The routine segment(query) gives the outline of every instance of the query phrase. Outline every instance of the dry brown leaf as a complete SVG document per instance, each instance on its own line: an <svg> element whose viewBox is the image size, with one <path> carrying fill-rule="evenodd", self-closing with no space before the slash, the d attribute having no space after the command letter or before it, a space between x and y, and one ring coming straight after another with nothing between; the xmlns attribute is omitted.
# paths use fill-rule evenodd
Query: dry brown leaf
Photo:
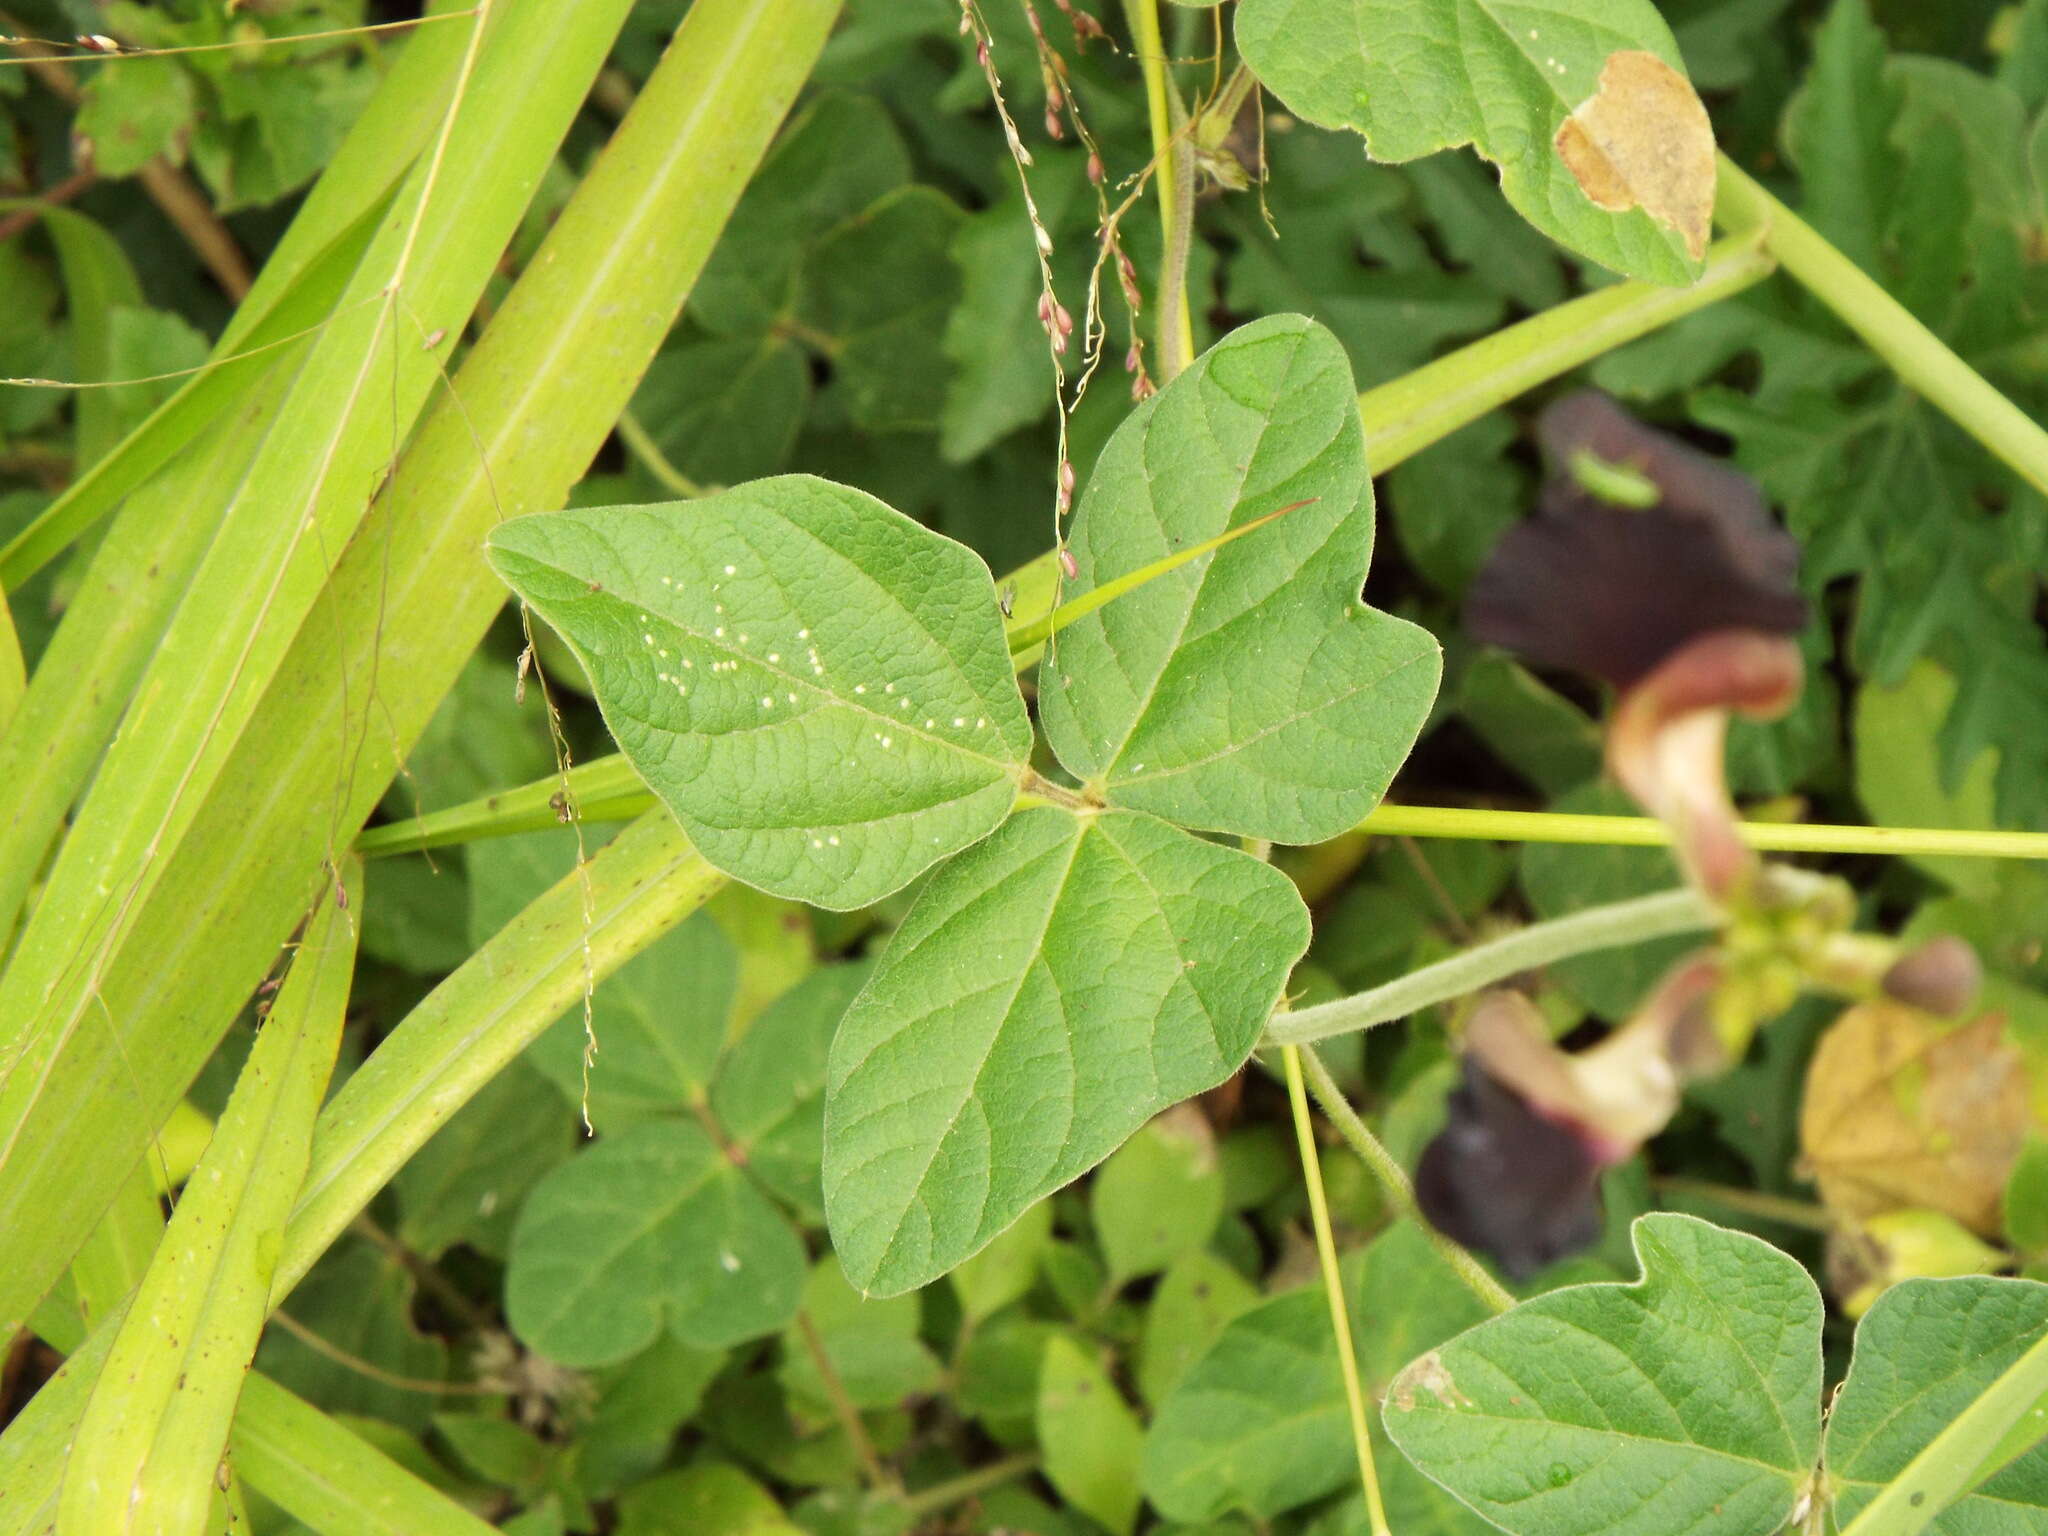
<svg viewBox="0 0 2048 1536"><path fill-rule="evenodd" d="M1641 50L1618 50L1606 58L1595 94L1568 116L1556 132L1555 148L1577 183L1594 205L1613 212L1638 207L1680 234L1693 260L1702 257L1708 240L1715 184L1715 145L1707 112L1687 78L1654 54Z"/></svg>
<svg viewBox="0 0 2048 1536"><path fill-rule="evenodd" d="M1958 1029L1902 1004L1880 1000L1851 1007L1823 1036L1808 1071L1800 1125L1803 1154L1828 1208L1854 1221L1907 1206L1943 1210L1981 1234L1999 1231L2001 1192L2026 1135L2029 1092L2020 1052L2004 1041L2004 1016L1990 1013Z"/></svg>

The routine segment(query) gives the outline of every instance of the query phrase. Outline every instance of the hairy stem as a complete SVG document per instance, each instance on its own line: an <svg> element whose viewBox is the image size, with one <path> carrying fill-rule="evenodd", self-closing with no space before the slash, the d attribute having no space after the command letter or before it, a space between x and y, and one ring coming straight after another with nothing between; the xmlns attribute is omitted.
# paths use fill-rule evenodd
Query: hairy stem
<svg viewBox="0 0 2048 1536"><path fill-rule="evenodd" d="M1514 1307L1516 1299L1488 1272L1470 1252L1434 1227L1420 1213L1408 1175L1349 1103L1313 1047L1301 1047L1309 1088L1327 1118L1377 1181L1389 1202L1400 1214L1414 1220L1451 1269L1482 1304L1498 1314Z"/></svg>
<svg viewBox="0 0 2048 1536"><path fill-rule="evenodd" d="M1688 887L1593 908L1536 924L1449 957L1365 992L1297 1012L1277 1014L1266 1027L1264 1045L1299 1045L1403 1018L1425 1007L1475 992L1502 979L1573 955L1714 927L1720 917L1711 903Z"/></svg>

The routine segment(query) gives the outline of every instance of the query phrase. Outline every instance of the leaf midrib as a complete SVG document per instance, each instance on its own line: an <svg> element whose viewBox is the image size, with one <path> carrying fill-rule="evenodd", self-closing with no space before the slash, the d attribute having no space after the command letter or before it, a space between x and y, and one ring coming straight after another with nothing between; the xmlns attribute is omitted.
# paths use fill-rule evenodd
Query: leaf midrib
<svg viewBox="0 0 2048 1536"><path fill-rule="evenodd" d="M1185 635L1216 562L1211 558L1198 561L1190 591L1174 626L1173 642L1164 649L1163 659L1143 688L1122 726L1102 770L1093 782L1099 787L1109 782L1128 747L1132 736L1147 715ZM1232 527L1234 514L1243 505L1245 483L1273 424L1270 410L1262 415L1256 434L1233 485L1223 522L1225 531ZM1152 475L1148 468L1143 479L1144 505L1164 544L1172 541L1154 492ZM1305 325L1292 334L1293 345L1282 379L1290 379L1311 332ZM1160 417L1156 408L1146 421L1138 455L1140 467L1150 464L1146 449ZM1206 401L1197 388L1192 397L1206 425L1208 414ZM1105 648L1116 655L1106 623L1097 621ZM1191 388L1207 378L1210 365L1205 365L1202 373L1191 380ZM1211 443L1218 441L1213 431L1208 435Z"/></svg>
<svg viewBox="0 0 2048 1536"><path fill-rule="evenodd" d="M1018 966L995 1031L999 1037L1012 1019L1016 999L1032 969L1041 962L1047 930L1072 877L1080 848L1091 828L1077 821L1072 829L1066 863L1038 921L1036 935L1023 962ZM911 1195L895 1219L891 1235L876 1269L884 1269L894 1256L904 1231L903 1218L921 1195L938 1152L956 1128L966 1107L977 1099L978 1088L993 1050L985 1050L966 1089L947 1121L944 1130L931 1139L930 1149L920 1168ZM973 1224L977 1234L985 1221L992 1180L984 1182L981 1205ZM925 937L927 942L943 931L946 923ZM1071 1140L1070 1134L1062 1137L1063 1145Z"/></svg>

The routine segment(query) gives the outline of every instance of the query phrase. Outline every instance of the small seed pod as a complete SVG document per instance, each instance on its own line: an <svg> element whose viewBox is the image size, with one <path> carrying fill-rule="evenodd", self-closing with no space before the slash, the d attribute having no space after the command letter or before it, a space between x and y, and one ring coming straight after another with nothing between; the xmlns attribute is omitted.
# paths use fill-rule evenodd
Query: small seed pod
<svg viewBox="0 0 2048 1536"><path fill-rule="evenodd" d="M1898 959L1884 974L1880 982L1881 990L1891 998L1939 1015L1952 1016L1964 1013L1974 1002L1982 982L1981 965L1973 948L1961 938L1944 935L1924 942Z"/></svg>

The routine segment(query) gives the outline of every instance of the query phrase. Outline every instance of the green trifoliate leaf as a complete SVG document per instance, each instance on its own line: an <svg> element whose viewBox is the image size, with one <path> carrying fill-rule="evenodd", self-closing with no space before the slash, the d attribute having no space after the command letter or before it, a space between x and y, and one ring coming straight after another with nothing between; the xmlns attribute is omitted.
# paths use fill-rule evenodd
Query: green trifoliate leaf
<svg viewBox="0 0 2048 1536"><path fill-rule="evenodd" d="M1291 111L1316 123L1360 131L1374 159L1399 162L1468 143L1499 168L1503 193L1522 217L1560 243L1622 273L1674 285L1697 277L1708 234L1715 175L1713 134L1704 109L1681 71L1678 48L1651 0L1242 0L1236 22L1236 40L1247 63Z"/></svg>
<svg viewBox="0 0 2048 1536"><path fill-rule="evenodd" d="M1290 882L1269 866L1141 815L1113 811L1084 818L1051 807L1028 810L933 876L841 1025L832 1048L826 1106L825 1204L836 1248L854 1285L887 1295L928 1282L983 1246L1039 1198L1094 1165L1159 1110L1217 1084L1244 1062L1308 937L1308 916Z"/></svg>
<svg viewBox="0 0 2048 1536"><path fill-rule="evenodd" d="M577 651L619 746L711 864L756 888L835 910L862 907L905 885L929 865L992 832L1011 807L1033 739L1005 646L992 577L979 557L860 492L808 476L780 476L692 502L579 510L513 519L494 532L489 553L500 574Z"/></svg>
<svg viewBox="0 0 2048 1536"><path fill-rule="evenodd" d="M1946 1429L2048 1329L2048 1286L2023 1279L1972 1278L1904 1281L1886 1290L1858 1326L1850 1371L1829 1415L1825 1459L1834 1483L1836 1520L1844 1527L1940 1433ZM1987 1459L1981 1481L1928 1527L1939 1532L2036 1532L2048 1528L2048 1442L2039 1439L2048 1423L2036 1408L2003 1443L1976 1446Z"/></svg>
<svg viewBox="0 0 2048 1536"><path fill-rule="evenodd" d="M819 1182L822 1136L822 1106L829 1045L838 1022L870 972L867 963L830 965L813 972L761 1013L723 1060L709 1097L713 1114L757 1183L801 1216L813 1220L823 1217Z"/></svg>
<svg viewBox="0 0 2048 1536"><path fill-rule="evenodd" d="M941 349L948 316L959 296L962 280L950 249L965 217L956 205L931 187L911 186L890 194L834 230L818 247L804 271L797 307L798 320L819 336L830 338L835 383L845 392L848 413L857 426L874 432L938 427L952 362Z"/></svg>
<svg viewBox="0 0 2048 1536"><path fill-rule="evenodd" d="M1644 1278L1632 1284L1596 1283L1555 1290L1466 1332L1412 1363L1389 1387L1383 1416L1393 1441L1418 1467L1478 1512L1515 1536L1661 1536L1672 1531L1771 1532L1786 1523L1812 1471L1819 1440L1821 1298L1804 1268L1759 1239L1668 1212L1641 1217L1632 1231Z"/></svg>
<svg viewBox="0 0 2048 1536"><path fill-rule="evenodd" d="M1060 761L1114 802L1190 826L1293 843L1321 842L1359 821L1378 801L1425 720L1441 672L1438 646L1425 631L1365 606L1358 598L1373 544L1373 503L1353 380L1341 346L1325 328L1298 316L1276 316L1234 331L1126 420L1103 450L1074 523L1072 545L1082 592L1297 502L1278 520L1125 595L1063 629L1049 648L1040 713Z"/></svg>
<svg viewBox="0 0 2048 1536"><path fill-rule="evenodd" d="M831 92L822 96L786 130L748 186L691 295L690 315L711 331L727 335L751 335L769 330L794 303L797 271L807 247L834 226L910 179L910 153L885 107L871 97Z"/></svg>
<svg viewBox="0 0 2048 1536"><path fill-rule="evenodd" d="M777 1331L793 1318L807 1269L803 1246L785 1219L693 1124L657 1120L605 1138L548 1175L529 1198L514 1232L506 1281L507 1312L512 1328L529 1346L566 1365L588 1367L623 1360L651 1343L664 1327L685 1343L711 1349Z"/></svg>

